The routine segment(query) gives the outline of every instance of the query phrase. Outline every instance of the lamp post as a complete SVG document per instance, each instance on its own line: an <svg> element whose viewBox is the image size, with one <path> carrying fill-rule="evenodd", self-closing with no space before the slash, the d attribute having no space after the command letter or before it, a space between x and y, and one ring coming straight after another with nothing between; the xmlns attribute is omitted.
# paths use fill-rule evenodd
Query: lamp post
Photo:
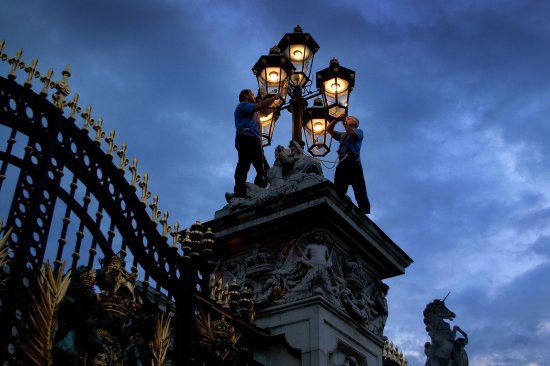
<svg viewBox="0 0 550 366"><path fill-rule="evenodd" d="M326 128L331 121L343 114L347 116L349 96L354 87L355 77L354 71L341 67L336 59L331 60L329 67L316 73L316 90L311 90L312 81L310 78L314 56L320 47L309 33L303 33L301 26L296 26L293 33L286 33L276 47L272 48L269 55L261 56L252 69L258 81L258 95L262 98L270 97L278 93L283 97L284 101L274 102L260 117L262 125L263 146L270 146L276 122L280 115L280 111L286 109L292 113L292 140L298 141L303 144L302 135L302 128L305 132L308 151L314 156L325 156L330 150L331 136L327 136ZM320 96L323 98L317 98L313 107L307 108L309 99ZM291 97L287 103L287 96Z"/></svg>

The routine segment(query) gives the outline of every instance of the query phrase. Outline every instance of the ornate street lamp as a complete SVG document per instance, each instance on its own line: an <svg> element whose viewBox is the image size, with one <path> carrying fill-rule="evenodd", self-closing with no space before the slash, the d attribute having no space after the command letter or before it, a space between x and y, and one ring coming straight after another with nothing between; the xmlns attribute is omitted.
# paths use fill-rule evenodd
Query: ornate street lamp
<svg viewBox="0 0 550 366"><path fill-rule="evenodd" d="M258 97L262 99L271 97L279 93L285 101L289 88L290 74L294 71L294 67L290 61L285 56L280 54L280 50L276 47L273 47L268 55L261 56L252 69L253 72L256 76L258 84ZM260 112L260 120L262 127L262 146L270 146L275 123L279 115L277 108L283 103L283 100L277 100L269 107L264 111Z"/></svg>
<svg viewBox="0 0 550 366"><path fill-rule="evenodd" d="M329 67L318 72L317 73L317 81L316 85L323 97L326 108L327 107L329 115L334 118L338 117L343 114L347 116L348 108L349 94L353 89L355 82L355 72L339 65L338 59L333 58L330 62Z"/></svg>
<svg viewBox="0 0 550 366"><path fill-rule="evenodd" d="M261 57L252 69L258 81L259 94L261 98L272 96L278 93L282 94L285 103L287 92L291 97L286 105L281 105L283 101L276 102L260 115L262 126L263 146L268 146L271 142L275 123L281 109L288 109L292 115L292 140L302 142L302 127L305 132L308 144L308 151L315 156L324 156L330 151L331 137L327 137L326 128L330 118L335 118L343 114L347 115L349 95L353 88L355 80L355 75L354 71L341 67L336 59L331 60L330 67L316 73L318 91L311 91L311 82L310 77L314 56L320 47L309 33L303 33L302 27L296 26L293 33L287 33L270 53ZM318 102L310 109L306 100L323 95L324 106Z"/></svg>
<svg viewBox="0 0 550 366"><path fill-rule="evenodd" d="M303 127L309 152L314 156L325 156L330 150L330 146L333 138L329 135L327 137L327 129L329 122L327 111L323 104L321 98L317 97L314 102L314 106L307 108L304 118L304 123Z"/></svg>

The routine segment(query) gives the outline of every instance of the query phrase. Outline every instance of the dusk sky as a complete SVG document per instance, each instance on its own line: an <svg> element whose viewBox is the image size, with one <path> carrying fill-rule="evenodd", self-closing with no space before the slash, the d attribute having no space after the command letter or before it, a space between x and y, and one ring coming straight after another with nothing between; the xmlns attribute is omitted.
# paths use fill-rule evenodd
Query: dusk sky
<svg viewBox="0 0 550 366"><path fill-rule="evenodd" d="M0 0L0 40L6 40L5 52L12 57L21 48L26 64L37 56L41 73L53 68L58 78L66 64L71 64L70 88L80 96L81 106L92 105L94 117L103 117L104 130L116 129L117 143L127 142L129 157L139 157L139 171L150 173L149 189L160 197L159 206L184 228L196 221L209 221L225 204L224 193L232 190L236 158L233 114L241 88L258 88L251 67L298 24L321 45L313 64L314 72L327 67L332 57L356 72L356 84L350 98L350 114L358 117L365 135L361 155L372 211L370 218L415 261L402 276L388 279L390 313L384 334L402 349L411 366L424 366L423 344L429 340L421 314L428 303L451 292L445 304L458 315L451 325L458 325L469 334L468 354L472 366L522 365L535 366L550 365L550 21L550 1L538 0L431 1L409 0L269 1L219 0L88 0L78 1ZM270 164L274 159L274 146L287 144L291 137L291 115L283 110L275 132L273 145L265 150ZM10 69L3 61L0 70L4 78ZM324 168L325 176L333 180L334 169ZM337 158L333 150L324 160L333 161ZM0 137L4 145L5 130Z"/></svg>

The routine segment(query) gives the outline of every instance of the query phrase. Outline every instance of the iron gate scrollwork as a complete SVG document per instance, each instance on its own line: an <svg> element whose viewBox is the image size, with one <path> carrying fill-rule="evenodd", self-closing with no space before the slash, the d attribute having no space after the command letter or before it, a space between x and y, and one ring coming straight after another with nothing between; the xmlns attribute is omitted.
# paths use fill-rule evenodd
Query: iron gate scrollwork
<svg viewBox="0 0 550 366"><path fill-rule="evenodd" d="M9 62L10 68L8 78L0 78L0 136L6 143L0 151L0 218L5 218L4 228L11 228L11 233L7 237L9 252L8 264L0 269L5 286L0 297L0 336L2 365L14 365L21 358L22 344L27 332L25 309L32 299L30 292L35 277L45 261L53 261L54 271L59 271L66 262L74 274L82 264L90 269L98 267L99 261L117 255L130 265L129 273L139 280L146 294L153 297L155 306L175 315L174 329L176 344L173 360L179 364L187 364L194 311L192 301L196 288L198 270L209 271L211 248L199 248L203 232L194 233L193 245L182 249L179 226L168 224L168 213L159 211L158 197L148 191L148 174L140 175L137 170L137 158L131 163L126 156L126 144L118 146L114 142L115 132L105 133L102 118L93 119L90 105L84 109L79 106L78 94L74 94L70 101L69 66L64 70L60 79L54 82L52 70L42 75L37 70L37 59L30 65L23 64L21 51L11 58L4 51L4 41L0 45L0 60ZM22 86L16 82L18 69L26 71L26 79ZM38 94L32 89L34 79L39 79L43 86ZM205 231L204 238L209 247L213 245L213 234ZM191 260L192 254L202 253L202 262ZM48 89L55 90L49 102ZM202 288L208 290L207 282Z"/></svg>

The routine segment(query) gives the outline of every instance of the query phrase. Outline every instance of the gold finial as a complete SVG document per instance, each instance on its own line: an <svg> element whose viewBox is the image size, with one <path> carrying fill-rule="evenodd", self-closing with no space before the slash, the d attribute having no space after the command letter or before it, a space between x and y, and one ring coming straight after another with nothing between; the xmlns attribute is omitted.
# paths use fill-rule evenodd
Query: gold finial
<svg viewBox="0 0 550 366"><path fill-rule="evenodd" d="M53 94L52 98L56 107L61 110L68 104L65 99L70 93L69 77L71 76L70 65L67 65L65 69L62 72L62 79L52 84L52 87L58 90Z"/></svg>
<svg viewBox="0 0 550 366"><path fill-rule="evenodd" d="M40 77L40 72L36 69L38 64L38 60L39 59L35 58L30 66L25 67L25 71L28 75L26 81L24 82L24 86L28 88L32 88L33 79L36 78Z"/></svg>
<svg viewBox="0 0 550 366"><path fill-rule="evenodd" d="M168 218L169 214L168 211L164 211L162 218L161 217L160 222L162 225L162 237L166 239L168 239L168 235L171 229L169 224L168 223Z"/></svg>
<svg viewBox="0 0 550 366"><path fill-rule="evenodd" d="M190 237L190 230L186 228L185 235L185 236L181 243L185 261L189 261L190 259L190 254L192 250L192 241Z"/></svg>
<svg viewBox="0 0 550 366"><path fill-rule="evenodd" d="M50 68L46 74L46 75L40 78L40 80L43 84L43 86L40 92L40 96L46 97L48 94L48 89L52 87L52 85L53 69Z"/></svg>
<svg viewBox="0 0 550 366"><path fill-rule="evenodd" d="M129 160L125 155L127 147L126 143L122 143L117 153L120 159L120 162L118 168L124 175L125 172L125 167L129 164ZM136 189L137 191L137 186L133 186L135 191Z"/></svg>
<svg viewBox="0 0 550 366"><path fill-rule="evenodd" d="M112 161L113 157L113 154L116 150L117 152L117 145L114 144L115 132L114 128L110 133L105 139L108 145L108 149L107 154L111 159Z"/></svg>
<svg viewBox="0 0 550 366"><path fill-rule="evenodd" d="M176 222L173 226L171 231L170 234L171 235L173 239L172 246L173 248L177 248L178 247L178 243L181 239L181 234L179 234L179 223Z"/></svg>
<svg viewBox="0 0 550 366"><path fill-rule="evenodd" d="M141 182L139 182L139 186L140 186L142 190L141 199L141 203L145 206L147 205L147 201L151 196L151 192L149 192L147 187L148 181L148 175L149 174L145 173ZM134 161L137 165L137 159L134 159Z"/></svg>
<svg viewBox="0 0 550 366"><path fill-rule="evenodd" d="M91 105L88 105L86 109L81 115L81 116L84 120L84 124L82 129L87 133L89 132L89 128L94 126L95 121L91 118L91 115L92 109Z"/></svg>
<svg viewBox="0 0 550 366"><path fill-rule="evenodd" d="M103 120L100 116L98 119L98 120L93 127L93 128L96 132L95 140L96 144L101 145L101 139L105 136L105 132L102 129Z"/></svg>
<svg viewBox="0 0 550 366"><path fill-rule="evenodd" d="M23 50L21 49L16 52L16 56L12 58L9 58L8 63L13 66L12 67L8 76L9 79L12 80L16 79L17 73L17 69L19 68L21 69L25 67L24 63L21 60L23 54Z"/></svg>
<svg viewBox="0 0 550 366"><path fill-rule="evenodd" d="M137 173L138 158L134 158L133 163L130 167L129 169L132 175L131 180L131 185L134 191L137 191L137 186L138 182L140 182L140 177ZM145 191L147 188L147 180L148 178L146 173L143 178L144 180L140 183L139 184L143 192L143 187L145 186ZM142 197L142 203L146 204L146 200L144 203L143 198L143 194ZM142 183L145 185L143 186Z"/></svg>
<svg viewBox="0 0 550 366"><path fill-rule="evenodd" d="M68 118L69 120L74 122L76 118L76 113L80 113L81 109L78 105L79 96L78 93L75 93L72 101L68 103L68 105L70 108L70 114Z"/></svg>
<svg viewBox="0 0 550 366"><path fill-rule="evenodd" d="M158 224L158 218L160 217L161 213L158 209L158 195L155 194L152 201L149 205L150 208L152 212L151 213L151 217L152 221L156 224Z"/></svg>

